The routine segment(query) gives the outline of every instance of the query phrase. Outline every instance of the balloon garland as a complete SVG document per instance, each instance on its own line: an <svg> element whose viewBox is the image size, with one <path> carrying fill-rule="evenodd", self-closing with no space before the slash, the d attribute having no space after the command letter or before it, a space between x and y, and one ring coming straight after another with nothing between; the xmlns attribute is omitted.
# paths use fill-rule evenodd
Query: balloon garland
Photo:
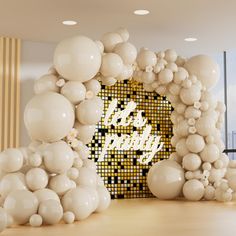
<svg viewBox="0 0 236 236"><path fill-rule="evenodd" d="M145 90L166 96L174 108L170 118L173 124L173 136L170 143L177 149L168 159L157 163L150 168L147 179L148 185L152 193L160 199L173 199L183 194L187 200L208 200L229 201L236 198L236 163L232 161L223 153L224 145L221 139L220 130L222 126L225 106L222 102L217 102L210 90L216 83L219 77L219 67L210 57L203 55L195 56L187 60L177 55L175 51L170 49L156 53L142 47L138 54L135 46L128 41L130 35L126 29L119 29L115 32L105 33L100 41L95 41L83 36L78 36L63 40L56 47L54 57L54 66L43 76L36 81L34 87L35 96L30 100L25 109L24 116L25 125L32 140L28 147L7 149L0 154L1 179L0 184L1 205L0 212L0 231L14 224L29 224L36 227L46 224L54 225L63 219L65 223L72 223L76 220L82 220L88 217L91 213L104 211L110 205L110 195L101 178L96 172L96 164L89 158L89 150L86 145L92 140L97 124L101 118L103 111L103 101L97 96L101 88L100 82L105 85L110 86L114 85L117 81L131 79L136 83L142 83Z"/></svg>

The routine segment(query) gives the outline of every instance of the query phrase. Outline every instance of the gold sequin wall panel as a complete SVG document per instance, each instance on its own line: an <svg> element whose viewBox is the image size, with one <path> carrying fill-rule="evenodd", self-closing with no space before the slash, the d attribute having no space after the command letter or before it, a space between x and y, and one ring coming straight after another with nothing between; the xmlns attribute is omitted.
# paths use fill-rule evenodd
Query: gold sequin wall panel
<svg viewBox="0 0 236 236"><path fill-rule="evenodd" d="M6 149L10 147L18 147L19 143L19 133L20 95L20 81L19 77L20 57L20 39L11 38L5 37L0 37L0 151Z"/></svg>
<svg viewBox="0 0 236 236"><path fill-rule="evenodd" d="M97 127L97 131L92 141L89 145L91 152L91 156L97 163L97 170L100 175L104 179L105 183L111 194L112 198L131 198L152 197L146 183L146 177L149 169L152 164L160 160L168 158L172 151L170 140L172 136L172 124L170 120L170 116L172 109L170 104L165 97L162 97L155 93L145 92L142 85L134 84L130 81L121 81L110 87L106 86L103 86L99 96L103 99L105 108L103 116ZM104 126L104 118L109 105L113 99L118 99L118 104L117 109L124 109L129 101L134 101L137 105L135 111L130 115L135 116L138 110L143 110L143 117L147 118L147 124L152 126L151 134L161 136L161 140L164 144L162 150L157 153L149 164L140 164L138 160L143 151L138 151L130 150L126 151L118 150L108 150L103 162L97 162L97 161L104 145L106 134L115 134L120 135L125 134L130 135L136 130L140 135L145 127L137 128L132 125L126 126Z"/></svg>

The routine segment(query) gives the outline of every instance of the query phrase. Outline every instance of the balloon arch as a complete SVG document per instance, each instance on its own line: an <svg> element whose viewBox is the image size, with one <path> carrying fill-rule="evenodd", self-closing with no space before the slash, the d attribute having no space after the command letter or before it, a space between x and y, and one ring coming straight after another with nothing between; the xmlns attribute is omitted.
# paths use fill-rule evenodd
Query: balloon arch
<svg viewBox="0 0 236 236"><path fill-rule="evenodd" d="M39 226L43 224L57 224L63 217L64 223L70 223L87 218L92 212L100 212L106 209L110 203L110 195L101 178L96 172L96 164L89 158L89 150L86 145L93 139L96 125L100 120L103 112L103 100L97 96L101 88L101 83L110 87L120 80L132 79L143 84L144 90L157 93L166 96L174 108L170 118L173 124L173 136L170 140L176 151L170 155L169 160L164 160L153 165L148 173L147 182L152 193L160 199L171 199L179 197L182 193L187 200L209 200L228 201L235 199L236 179L235 163L228 158L223 152L225 148L221 138L220 130L222 126L225 109L225 105L215 99L210 90L217 82L219 78L219 67L212 59L204 55L195 56L187 60L181 57L172 49L156 53L145 48L138 52L134 45L128 42L129 34L126 29L121 28L114 32L104 34L101 41L94 41L84 36L77 36L63 40L56 47L54 57L54 66L49 69L48 73L37 80L34 87L35 95L26 106L24 114L25 125L32 140L28 147L11 149L7 149L0 154L0 165L3 173L0 183L1 204L0 217L1 230L13 224L25 224L29 222L31 226ZM22 201L29 202L26 208Z"/></svg>

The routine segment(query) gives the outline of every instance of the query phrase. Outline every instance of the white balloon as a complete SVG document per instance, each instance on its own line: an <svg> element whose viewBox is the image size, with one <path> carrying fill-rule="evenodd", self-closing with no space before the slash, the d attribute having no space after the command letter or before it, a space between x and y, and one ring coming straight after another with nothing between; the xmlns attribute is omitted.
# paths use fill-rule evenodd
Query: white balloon
<svg viewBox="0 0 236 236"><path fill-rule="evenodd" d="M76 36L71 38L66 39L60 42L57 46L54 53L54 65L59 74L65 78L69 80L73 80L83 82L87 81L93 78L98 72L101 65L101 54L95 42L88 38L84 36Z"/></svg>
<svg viewBox="0 0 236 236"><path fill-rule="evenodd" d="M8 223L8 215L5 210L1 207L0 210L0 232L2 232L6 227L7 229Z"/></svg>
<svg viewBox="0 0 236 236"><path fill-rule="evenodd" d="M186 155L183 158L183 163L182 161L183 167L187 170L194 171L198 169L201 165L201 157L200 159L199 155L192 153L190 153Z"/></svg>
<svg viewBox="0 0 236 236"><path fill-rule="evenodd" d="M141 68L139 69L146 70L144 69L148 66L154 66L157 62L157 58L154 52L151 51L146 49L142 49L138 54L137 56L137 60L138 66Z"/></svg>
<svg viewBox="0 0 236 236"><path fill-rule="evenodd" d="M120 81L126 80L132 77L133 73L133 69L132 65L124 65L122 70L120 74L115 78Z"/></svg>
<svg viewBox="0 0 236 236"><path fill-rule="evenodd" d="M147 176L147 183L150 190L153 194L154 195L160 199L173 199L179 196L181 192L183 184L184 184L184 171L180 165L177 162L169 160L164 160L154 164L150 169Z"/></svg>
<svg viewBox="0 0 236 236"><path fill-rule="evenodd" d="M49 188L59 195L60 196L64 195L71 187L71 180L66 176L68 175L63 174L59 174L61 175L58 175L51 177L49 184Z"/></svg>
<svg viewBox="0 0 236 236"><path fill-rule="evenodd" d="M41 216L37 214L33 214L30 218L29 222L32 227L40 227L42 224L43 220Z"/></svg>
<svg viewBox="0 0 236 236"><path fill-rule="evenodd" d="M127 29L123 28L118 28L116 31L121 37L124 42L128 41L129 37L129 33Z"/></svg>
<svg viewBox="0 0 236 236"><path fill-rule="evenodd" d="M46 148L43 154L44 159L44 163L47 170L52 173L62 174L64 173L72 167L74 159L74 154L72 150L68 144L63 141L59 141L51 144L48 146Z"/></svg>
<svg viewBox="0 0 236 236"><path fill-rule="evenodd" d="M75 117L73 108L70 102L63 96L56 93L49 92L34 96L29 102L26 107L24 113L24 121L28 132L32 139L47 142L54 142L59 140L65 137L73 127Z"/></svg>
<svg viewBox="0 0 236 236"><path fill-rule="evenodd" d="M90 152L89 148L85 145L81 145L78 150L76 150L78 154L80 159L87 159L89 157L90 153Z"/></svg>
<svg viewBox="0 0 236 236"><path fill-rule="evenodd" d="M91 201L92 207L92 212L94 212L97 208L99 204L99 197L97 189L95 188L84 186L82 187L89 193Z"/></svg>
<svg viewBox="0 0 236 236"><path fill-rule="evenodd" d="M69 178L73 180L77 179L79 175L79 172L77 168L74 167L70 168L67 172L68 179Z"/></svg>
<svg viewBox="0 0 236 236"><path fill-rule="evenodd" d="M6 197L4 204L4 208L7 212L7 213L11 215L16 223L20 224L24 224L28 222L31 215L37 213L38 205L38 201L35 195L31 192L27 190L16 190L12 192Z"/></svg>
<svg viewBox="0 0 236 236"><path fill-rule="evenodd" d="M84 125L78 122L75 123L75 128L77 129L78 133L78 139L81 141L85 144L86 144L90 143L93 138L94 134L96 131L96 125Z"/></svg>
<svg viewBox="0 0 236 236"><path fill-rule="evenodd" d="M56 83L58 80L57 76L51 74L48 74L44 75L37 80L35 82L34 86L34 90L35 94L40 94L46 92L59 92L59 88L56 84Z"/></svg>
<svg viewBox="0 0 236 236"><path fill-rule="evenodd" d="M134 63L137 56L137 51L136 47L132 44L128 42L124 42L116 45L114 49L114 53L118 54L121 58L122 59L124 64L132 64Z"/></svg>
<svg viewBox="0 0 236 236"><path fill-rule="evenodd" d="M85 189L81 187L77 187L68 191L63 197L62 199L62 203L64 211L70 211L74 213L75 215L76 220L82 220L88 217L92 212L92 207L93 207L91 199L88 191Z"/></svg>
<svg viewBox="0 0 236 236"><path fill-rule="evenodd" d="M117 44L123 42L121 35L117 33L107 32L109 33L107 33L103 35L101 40L104 46L105 52L112 52L113 50Z"/></svg>
<svg viewBox="0 0 236 236"><path fill-rule="evenodd" d="M85 86L87 91L92 91L95 96L101 91L101 85L99 81L95 79L91 79L93 80L89 80L88 82L84 83Z"/></svg>
<svg viewBox="0 0 236 236"><path fill-rule="evenodd" d="M176 151L179 156L184 156L188 154L189 152L189 151L186 144L186 140L187 139L183 138L179 140L178 141L176 144Z"/></svg>
<svg viewBox="0 0 236 236"><path fill-rule="evenodd" d="M201 112L200 110L195 108L192 106L188 106L185 111L185 118L189 119L192 118L196 119L200 117L201 116Z"/></svg>
<svg viewBox="0 0 236 236"><path fill-rule="evenodd" d="M26 183L25 182L25 178L24 174L17 172L19 173L14 173L8 174L2 177L2 178L0 182L0 194L3 199L5 199L9 193L15 190L18 190L27 189Z"/></svg>
<svg viewBox="0 0 236 236"><path fill-rule="evenodd" d="M93 160L89 159L85 159L83 162L83 167L89 168L90 169L96 171L97 166L96 165L96 164Z"/></svg>
<svg viewBox="0 0 236 236"><path fill-rule="evenodd" d="M98 186L97 189L98 196L99 200L98 205L96 209L96 212L101 212L105 210L109 207L111 201L111 197L109 192L106 187L102 186Z"/></svg>
<svg viewBox="0 0 236 236"><path fill-rule="evenodd" d="M121 58L118 54L112 53L108 53L102 56L102 62L100 70L102 75L106 77L114 77L118 76L121 72L123 68L123 62Z"/></svg>
<svg viewBox="0 0 236 236"><path fill-rule="evenodd" d="M186 182L183 187L183 192L184 196L187 200L196 201L201 200L204 194L204 186L200 181L195 179L191 179Z"/></svg>
<svg viewBox="0 0 236 236"><path fill-rule="evenodd" d="M27 173L25 177L26 177L26 182L28 187L33 191L40 189L42 189L46 187L48 183L48 176L46 172L41 168L31 168Z"/></svg>
<svg viewBox="0 0 236 236"><path fill-rule="evenodd" d="M219 79L220 73L218 64L213 61L209 56L203 55L196 55L198 56L191 57L184 65L185 68L192 74L197 76L197 77L205 87L209 89L215 85Z"/></svg>
<svg viewBox="0 0 236 236"><path fill-rule="evenodd" d="M100 120L102 116L103 112L103 103L102 99L98 97L94 97L94 98L82 101L77 107L76 110L76 117L79 121L81 123L85 125L93 125L97 124Z"/></svg>
<svg viewBox="0 0 236 236"><path fill-rule="evenodd" d="M2 171L7 172L15 172L21 169L23 165L24 158L22 152L19 150L15 148L10 148L0 153L0 166Z"/></svg>
<svg viewBox="0 0 236 236"><path fill-rule="evenodd" d="M184 81L188 76L188 74L187 70L182 67L179 67L177 72L174 73L174 82L177 84L181 84L183 80Z"/></svg>
<svg viewBox="0 0 236 236"><path fill-rule="evenodd" d="M212 186L208 185L205 189L204 195L204 199L209 200L214 200L215 196L215 188Z"/></svg>
<svg viewBox="0 0 236 236"><path fill-rule="evenodd" d="M200 100L201 96L201 90L195 85L193 85L189 88L182 88L180 92L180 97L183 103L187 105L192 105L195 103L193 102L198 102Z"/></svg>
<svg viewBox="0 0 236 236"><path fill-rule="evenodd" d="M97 40L95 42L101 54L103 54L104 50L104 46L102 42Z"/></svg>
<svg viewBox="0 0 236 236"><path fill-rule="evenodd" d="M61 94L65 96L68 100L74 104L78 104L80 102L85 99L86 92L86 88L85 87L81 82L77 81L69 81L62 87L61 92Z"/></svg>
<svg viewBox="0 0 236 236"><path fill-rule="evenodd" d="M79 184L81 186L96 187L97 181L97 177L96 172L95 172L92 170L88 168L84 167L83 167L81 168L80 168L79 172L79 176L77 180L76 179L77 184Z"/></svg>
<svg viewBox="0 0 236 236"><path fill-rule="evenodd" d="M75 216L73 212L67 211L65 213L64 211L63 218L63 219L66 224L70 224L74 222L75 218Z"/></svg>
<svg viewBox="0 0 236 236"><path fill-rule="evenodd" d="M200 154L201 157L203 161L212 163L217 160L220 156L219 148L214 144L206 144L204 148Z"/></svg>
<svg viewBox="0 0 236 236"><path fill-rule="evenodd" d="M59 202L55 200L50 199L45 201L44 201L40 203L38 211L39 215L43 218L43 222L47 224L52 225L57 223L62 219L63 215L63 209L60 203L61 202Z"/></svg>
<svg viewBox="0 0 236 236"><path fill-rule="evenodd" d="M39 203L41 203L42 202L50 199L55 200L59 202L60 202L59 196L52 190L47 188L43 188L45 189L40 189L34 192L34 194L37 198Z"/></svg>
<svg viewBox="0 0 236 236"><path fill-rule="evenodd" d="M215 123L213 119L209 116L203 116L198 119L196 123L196 127L197 131L200 135L207 136L213 133L215 128Z"/></svg>
<svg viewBox="0 0 236 236"><path fill-rule="evenodd" d="M178 55L177 54L175 50L171 49L167 49L165 52L165 56L164 59L169 62L175 62L177 58Z"/></svg>
<svg viewBox="0 0 236 236"><path fill-rule="evenodd" d="M192 134L194 135L190 135L187 137L186 144L187 147L190 152L197 153L201 152L203 150L205 146L205 142L202 136L201 136L197 134Z"/></svg>

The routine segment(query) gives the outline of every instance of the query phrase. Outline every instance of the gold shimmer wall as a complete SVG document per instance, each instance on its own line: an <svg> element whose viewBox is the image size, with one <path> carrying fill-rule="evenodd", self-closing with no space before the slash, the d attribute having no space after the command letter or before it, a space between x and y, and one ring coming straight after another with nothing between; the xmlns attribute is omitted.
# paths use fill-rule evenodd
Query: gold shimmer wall
<svg viewBox="0 0 236 236"><path fill-rule="evenodd" d="M20 89L20 80L19 76L20 58L20 43L21 43L19 39L4 37L0 37L0 151L5 149L9 147L17 147L19 144L19 129Z"/></svg>
<svg viewBox="0 0 236 236"><path fill-rule="evenodd" d="M172 108L170 104L165 98L155 93L145 92L142 85L138 84L134 84L130 81L121 81L110 87L106 86L102 86L102 89L99 95L103 100L105 105L104 114L97 127L97 131L92 141L89 145L92 159L97 161L104 145L106 134L126 134L130 135L133 131L137 130L140 135L145 127L140 128L136 128L131 125L126 127L118 126L117 127L104 125L104 116L107 110L109 104L114 98L118 99L118 108L124 109L129 101L133 101L137 103L137 107L133 115L137 115L137 110L144 110L143 117L147 118L147 124L152 125L152 135L158 135L162 136L161 141L164 142L164 146L161 151L157 153L150 163L147 165L138 163L138 159L143 152L130 150L128 151L109 150L103 162L97 162L97 170L104 180L106 186L110 191L112 198L132 198L151 197L153 196L147 187L146 180L147 173L152 164L160 160L166 159L173 151L170 142L172 135L172 124L170 118Z"/></svg>

